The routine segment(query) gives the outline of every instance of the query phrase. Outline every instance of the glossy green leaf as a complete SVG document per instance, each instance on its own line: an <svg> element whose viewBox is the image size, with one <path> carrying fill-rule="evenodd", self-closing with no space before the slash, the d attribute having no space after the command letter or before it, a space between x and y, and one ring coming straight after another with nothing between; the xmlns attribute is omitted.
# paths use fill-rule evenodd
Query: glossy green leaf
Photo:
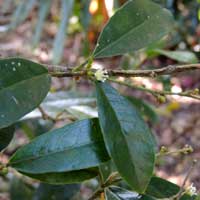
<svg viewBox="0 0 200 200"><path fill-rule="evenodd" d="M160 199L164 198L168 198L172 197L178 193L180 189L180 187L179 186L164 179L157 177L152 177L152 178L149 184L145 193L146 194L153 197Z"/></svg>
<svg viewBox="0 0 200 200"><path fill-rule="evenodd" d="M66 35L66 30L68 25L69 19L71 15L72 9L73 11L74 0L62 0L62 4L61 9L62 7L61 14L61 21L59 29L56 35L56 37L54 41L53 48L53 61L55 64L59 63L62 57L65 43Z"/></svg>
<svg viewBox="0 0 200 200"><path fill-rule="evenodd" d="M128 96L127 98L138 110L141 114L149 120L154 123L158 122L158 116L156 112L153 107L154 106L152 106L141 99L136 98L132 96Z"/></svg>
<svg viewBox="0 0 200 200"><path fill-rule="evenodd" d="M80 183L86 180L88 180L94 178L98 176L98 172L96 168L91 168L87 169L74 171L55 173L34 174L22 173L25 175L38 180L42 182L50 184L59 185L75 183Z"/></svg>
<svg viewBox="0 0 200 200"><path fill-rule="evenodd" d="M49 13L51 4L52 1L50 0L46 0L44 1L39 1L39 6L38 17L38 21L35 29L35 33L33 37L33 47L36 47L38 44L40 40L41 35L44 23L48 13Z"/></svg>
<svg viewBox="0 0 200 200"><path fill-rule="evenodd" d="M198 61L198 59L194 53L189 51L170 51L159 49L155 49L152 51L168 57L174 60L184 63L197 63Z"/></svg>
<svg viewBox="0 0 200 200"><path fill-rule="evenodd" d="M143 48L156 41L160 39L169 32L173 24L173 20L172 16L170 12L149 0L130 0L122 6L111 18L103 30L98 40L97 45L93 53L95 58L107 57L124 54L125 53Z"/></svg>
<svg viewBox="0 0 200 200"><path fill-rule="evenodd" d="M10 160L10 165L19 171L28 173L33 174L39 174L51 172L66 172L76 170L84 169L97 166L106 161L110 159L106 151L100 129L99 124L97 119L92 119L90 120L86 120L78 121L74 123L67 125L62 128L51 131L36 138L31 143L26 145L18 150Z"/></svg>
<svg viewBox="0 0 200 200"><path fill-rule="evenodd" d="M97 97L97 103L98 107L99 119L104 138L105 143L106 147L118 170L121 175L134 190L138 192L144 192L150 180L153 173L155 157L154 144L154 139L149 129L136 109L126 98L122 96L113 88L107 83L98 82L96 83Z"/></svg>
<svg viewBox="0 0 200 200"><path fill-rule="evenodd" d="M105 192L106 200L154 200L154 199L150 197L145 195L141 195L135 192L130 191L119 187L113 186L111 187L110 187L106 189L105 188Z"/></svg>
<svg viewBox="0 0 200 200"><path fill-rule="evenodd" d="M80 185L76 184L73 184L64 186L60 186L45 184L41 183L43 184L40 184L36 191L33 199L36 200L72 200L76 193L77 194L80 189Z"/></svg>
<svg viewBox="0 0 200 200"><path fill-rule="evenodd" d="M10 127L4 128L0 130L0 152L9 145L9 144L13 137L14 133L14 127L12 126Z"/></svg>
<svg viewBox="0 0 200 200"><path fill-rule="evenodd" d="M18 58L12 58L8 59L0 59L0 128L6 127L15 122L28 113L34 109L39 106L39 105L48 93L50 86L50 77L47 70L41 65L24 59Z"/></svg>

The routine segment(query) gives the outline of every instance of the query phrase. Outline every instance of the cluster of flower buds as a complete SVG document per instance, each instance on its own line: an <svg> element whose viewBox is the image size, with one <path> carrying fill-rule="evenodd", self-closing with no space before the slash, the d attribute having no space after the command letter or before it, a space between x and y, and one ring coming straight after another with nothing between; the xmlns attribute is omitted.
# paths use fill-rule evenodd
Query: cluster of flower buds
<svg viewBox="0 0 200 200"><path fill-rule="evenodd" d="M101 65L97 65L97 63L95 66L95 63L92 67L92 69L93 69L97 70L94 72L94 77L95 75L96 80L100 81L105 82L109 77L107 70L102 67Z"/></svg>
<svg viewBox="0 0 200 200"><path fill-rule="evenodd" d="M197 190L193 183L188 187L186 188L185 193L191 196L196 195L197 195Z"/></svg>
<svg viewBox="0 0 200 200"><path fill-rule="evenodd" d="M189 93L192 95L199 95L200 93L199 89L197 88L194 89L194 90Z"/></svg>

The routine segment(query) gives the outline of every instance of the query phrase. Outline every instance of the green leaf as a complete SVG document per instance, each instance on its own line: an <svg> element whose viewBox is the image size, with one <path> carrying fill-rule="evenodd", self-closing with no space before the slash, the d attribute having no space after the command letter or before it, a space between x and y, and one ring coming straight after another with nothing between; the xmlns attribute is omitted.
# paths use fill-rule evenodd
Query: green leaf
<svg viewBox="0 0 200 200"><path fill-rule="evenodd" d="M172 16L170 12L149 0L130 0L122 6L111 18L103 30L98 40L97 45L93 53L95 58L107 57L124 54L128 52L138 50L145 47L154 42L160 39L169 32L173 24L173 20Z"/></svg>
<svg viewBox="0 0 200 200"><path fill-rule="evenodd" d="M177 185L161 178L157 177L152 177L152 178L149 184L145 193L146 194L150 196L152 196L159 199L165 198L169 198L175 195L180 191L180 187Z"/></svg>
<svg viewBox="0 0 200 200"><path fill-rule="evenodd" d="M74 195L80 190L80 185L76 184L73 184L65 186L60 186L44 184L42 184L44 183L40 184L36 191L33 199L36 200L62 200L73 199Z"/></svg>
<svg viewBox="0 0 200 200"><path fill-rule="evenodd" d="M55 64L59 63L62 57L65 43L66 35L66 30L68 25L69 19L71 15L72 9L73 11L74 0L62 0L62 4L61 9L62 7L61 14L61 21L59 29L56 35L56 37L54 41L53 48L53 61Z"/></svg>
<svg viewBox="0 0 200 200"><path fill-rule="evenodd" d="M95 168L91 168L87 169L74 171L55 173L34 174L22 173L25 175L43 182L50 184L59 185L75 183L80 183L86 180L94 178L98 176L98 170Z"/></svg>
<svg viewBox="0 0 200 200"><path fill-rule="evenodd" d="M117 169L121 175L134 190L138 192L144 192L151 178L153 173L155 157L154 144L154 139L149 129L136 109L130 103L126 98L122 96L113 88L107 83L96 82L97 96L97 101L99 117L101 127L103 134L106 147L109 153L115 164Z"/></svg>
<svg viewBox="0 0 200 200"><path fill-rule="evenodd" d="M189 51L170 51L159 49L155 49L151 51L154 51L152 52L158 53L162 55L166 56L174 60L184 63L197 63L198 61L198 59L194 53Z"/></svg>
<svg viewBox="0 0 200 200"><path fill-rule="evenodd" d="M46 1L39 1L39 6L38 17L38 21L36 26L35 33L33 39L33 47L36 47L38 44L40 40L41 35L43 26L48 13L50 10L51 2L53 1L49 0L44 0Z"/></svg>
<svg viewBox="0 0 200 200"><path fill-rule="evenodd" d="M31 143L26 145L18 150L10 160L10 165L19 171L28 173L33 174L38 174L54 172L68 172L70 171L84 169L97 166L106 161L110 159L106 151L100 129L99 124L97 119L86 120L78 121L77 122L67 125L62 128L51 131L36 138Z"/></svg>
<svg viewBox="0 0 200 200"><path fill-rule="evenodd" d="M106 188L105 191L106 200L154 200L154 199L150 197L145 195L141 195L137 193L121 188L120 187L112 186L113 187Z"/></svg>
<svg viewBox="0 0 200 200"><path fill-rule="evenodd" d="M9 145L9 144L13 137L14 133L14 127L12 126L10 127L8 127L0 130L0 152Z"/></svg>
<svg viewBox="0 0 200 200"><path fill-rule="evenodd" d="M19 58L13 58L9 59L0 59L0 129L10 125L18 120L26 114L38 107L47 94L49 90L50 86L50 77L46 68L41 65L28 60L23 59Z"/></svg>
<svg viewBox="0 0 200 200"><path fill-rule="evenodd" d="M141 99L136 98L132 96L127 96L129 97L126 97L138 110L143 116L147 118L154 123L158 122L158 116L156 112L153 107L154 106L152 106Z"/></svg>

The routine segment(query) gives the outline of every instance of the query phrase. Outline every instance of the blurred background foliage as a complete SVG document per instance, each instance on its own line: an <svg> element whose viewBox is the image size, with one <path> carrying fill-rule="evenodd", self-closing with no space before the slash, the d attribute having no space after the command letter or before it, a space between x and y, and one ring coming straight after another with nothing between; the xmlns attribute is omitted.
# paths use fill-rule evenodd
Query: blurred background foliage
<svg viewBox="0 0 200 200"><path fill-rule="evenodd" d="M101 29L112 15L126 0L9 0L0 0L0 53L4 57L20 55L35 59L41 62L74 66L79 64L87 58L94 47ZM197 63L200 57L200 0L153 0L157 3L170 10L173 14L176 21L176 25L170 35L145 49L110 59L103 59L96 63L111 68L116 68L120 66L124 69L137 69L141 68L150 69L158 67L180 63ZM47 115L68 119L54 124L49 120L44 120L39 110L34 111L28 115L15 125L15 133L14 138L9 146L0 157L0 162L6 162L7 158L20 146L37 136L53 128L61 126L74 120L97 116L94 92L87 82L82 80L82 85L77 86L74 80L69 82L62 78L61 81L53 80L51 92L41 105ZM23 200L31 199L36 200L49 200L86 199L97 188L97 180L88 181L82 184L75 184L63 186L54 186L41 183L22 176L14 171L10 171L6 176L0 174L0 199ZM165 119L163 126L161 116L168 117L180 108L182 100L176 98L166 104L160 108L155 108L160 104L147 95L138 93L134 94L137 98L129 97L134 93L131 91L125 91L129 99L138 105L140 111L145 119L153 129L161 133L157 134L161 139L158 145L170 145L177 140L172 135L177 131L179 137L187 129L185 122L178 120L169 122L169 118ZM200 83L199 74L192 74L192 76L184 76L181 80L177 78L172 79L168 76L164 76L153 82L146 79L134 79L136 84L140 83L150 88L170 90L176 92L188 89L200 88ZM158 164L161 165L159 173L164 176L161 169L172 172L174 165L182 159L176 157L168 161L161 159ZM189 130L196 123L198 128L200 123L198 114L199 104L193 107L193 117L189 125ZM192 144L198 149L200 145L195 143L199 136L193 139L186 135L185 140L181 140L179 144L180 146L189 141ZM200 189L200 180L199 175L194 176L193 180ZM7 130L9 138L13 136L13 126ZM183 112L180 118L188 117L187 112ZM177 174L181 174L180 166L178 164ZM172 127L173 131L169 134L168 126ZM24 52L20 50L24 44L25 48ZM3 133L4 130L0 131L0 140ZM13 42L13 37L17 37L16 42ZM145 98L148 101L142 101L141 98ZM174 113L177 118L179 113ZM196 155L200 151L195 151ZM12 43L8 44L11 39ZM23 39L22 43L18 42Z"/></svg>

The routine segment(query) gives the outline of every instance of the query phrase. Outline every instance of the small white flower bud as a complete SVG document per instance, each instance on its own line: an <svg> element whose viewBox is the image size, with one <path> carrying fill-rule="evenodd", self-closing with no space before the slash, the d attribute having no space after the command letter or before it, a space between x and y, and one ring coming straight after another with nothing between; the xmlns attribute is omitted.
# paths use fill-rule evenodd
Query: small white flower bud
<svg viewBox="0 0 200 200"><path fill-rule="evenodd" d="M187 188L186 189L186 193L190 195L190 196L197 195L197 190L195 186L194 187L193 183Z"/></svg>
<svg viewBox="0 0 200 200"><path fill-rule="evenodd" d="M94 74L94 75L98 81L102 81L102 82L106 81L107 78L109 78L107 70L103 69L98 69Z"/></svg>

